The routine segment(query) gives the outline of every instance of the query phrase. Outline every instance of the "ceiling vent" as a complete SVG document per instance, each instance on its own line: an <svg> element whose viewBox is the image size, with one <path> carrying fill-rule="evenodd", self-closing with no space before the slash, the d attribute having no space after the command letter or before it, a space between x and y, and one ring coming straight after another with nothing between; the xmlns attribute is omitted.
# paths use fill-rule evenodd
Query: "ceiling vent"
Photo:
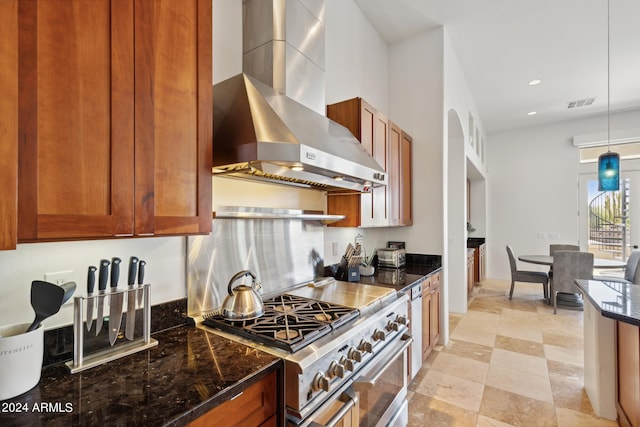
<svg viewBox="0 0 640 427"><path fill-rule="evenodd" d="M569 109L583 107L592 105L596 98L594 97L590 97L592 98L587 98L571 101L567 103L567 108Z"/></svg>

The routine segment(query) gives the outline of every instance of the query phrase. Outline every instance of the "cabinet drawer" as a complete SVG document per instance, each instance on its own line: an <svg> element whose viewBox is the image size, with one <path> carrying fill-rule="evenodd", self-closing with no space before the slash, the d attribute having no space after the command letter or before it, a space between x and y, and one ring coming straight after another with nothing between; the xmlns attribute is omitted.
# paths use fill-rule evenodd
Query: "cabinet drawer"
<svg viewBox="0 0 640 427"><path fill-rule="evenodd" d="M262 380L244 390L239 394L190 423L188 427L201 427L213 425L228 425L248 427L275 425L276 420L277 396L277 388L276 373L274 372Z"/></svg>

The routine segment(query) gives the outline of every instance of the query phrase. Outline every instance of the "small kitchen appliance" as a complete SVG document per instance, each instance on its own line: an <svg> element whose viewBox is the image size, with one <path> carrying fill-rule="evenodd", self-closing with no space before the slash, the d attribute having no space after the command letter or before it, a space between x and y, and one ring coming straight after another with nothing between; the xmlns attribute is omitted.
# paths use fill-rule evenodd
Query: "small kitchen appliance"
<svg viewBox="0 0 640 427"><path fill-rule="evenodd" d="M406 262L406 254L405 249L393 248L383 248L377 250L378 260L378 265L382 267L397 268L403 267Z"/></svg>
<svg viewBox="0 0 640 427"><path fill-rule="evenodd" d="M26 332L29 323L22 323L0 327L0 383L0 401L17 396L31 389L40 381L42 366L44 346L44 328L41 323L33 330Z"/></svg>

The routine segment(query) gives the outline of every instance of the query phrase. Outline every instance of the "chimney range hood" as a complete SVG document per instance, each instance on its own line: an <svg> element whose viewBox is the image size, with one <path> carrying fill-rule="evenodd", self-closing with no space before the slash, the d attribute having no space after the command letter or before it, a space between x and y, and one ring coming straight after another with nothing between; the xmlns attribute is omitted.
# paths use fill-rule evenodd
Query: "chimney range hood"
<svg viewBox="0 0 640 427"><path fill-rule="evenodd" d="M239 74L214 86L214 135L213 174L217 175L258 180L325 190L346 189L368 192L371 188L387 184L387 176L382 168L346 128L293 100L246 74Z"/></svg>

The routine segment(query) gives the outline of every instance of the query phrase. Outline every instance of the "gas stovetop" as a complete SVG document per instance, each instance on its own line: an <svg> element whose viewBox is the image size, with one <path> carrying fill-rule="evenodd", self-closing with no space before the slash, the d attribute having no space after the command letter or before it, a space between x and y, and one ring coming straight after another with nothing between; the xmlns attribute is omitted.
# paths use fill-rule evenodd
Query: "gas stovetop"
<svg viewBox="0 0 640 427"><path fill-rule="evenodd" d="M256 319L248 320L231 321L223 318L220 313L212 313L204 315L203 324L229 332L292 352L296 351L308 345L314 341L359 316L358 309L289 294L284 294L263 302L266 309L264 315Z"/></svg>

